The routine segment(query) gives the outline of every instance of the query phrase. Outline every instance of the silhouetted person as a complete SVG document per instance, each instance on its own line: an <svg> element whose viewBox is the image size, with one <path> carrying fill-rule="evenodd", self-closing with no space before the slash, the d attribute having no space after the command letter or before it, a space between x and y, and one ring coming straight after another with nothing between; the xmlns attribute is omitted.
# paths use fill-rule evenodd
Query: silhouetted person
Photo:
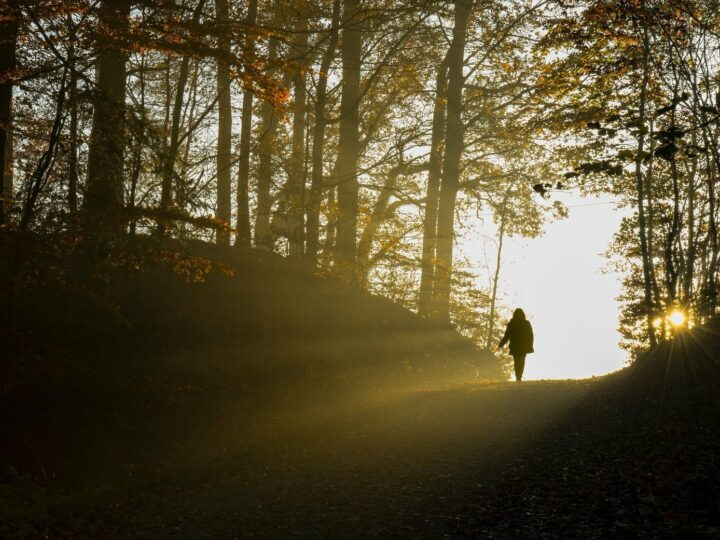
<svg viewBox="0 0 720 540"><path fill-rule="evenodd" d="M533 345L534 337L532 327L530 323L526 318L524 311L519 308L514 311L512 319L507 325L505 333L501 341L498 346L498 349L503 347L509 340L509 352L513 356L515 376L517 381L521 381L525 365L525 359L527 354L534 352Z"/></svg>

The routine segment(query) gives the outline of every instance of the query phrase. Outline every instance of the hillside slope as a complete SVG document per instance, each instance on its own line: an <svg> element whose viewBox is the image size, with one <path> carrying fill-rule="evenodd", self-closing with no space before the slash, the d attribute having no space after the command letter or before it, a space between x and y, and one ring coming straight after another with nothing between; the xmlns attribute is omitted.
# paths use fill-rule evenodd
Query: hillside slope
<svg viewBox="0 0 720 540"><path fill-rule="evenodd" d="M263 413L347 399L349 395L381 389L404 389L462 379L503 379L501 363L491 355L484 355L451 328L434 325L388 301L319 277L276 255L247 250L225 249L204 243L170 244L161 252L147 251L142 271L126 270L129 265L111 266L87 288L73 275L91 275L96 270L55 256L50 248L37 238L35 246L23 252L12 289L4 289L1 331L4 344L0 401L3 413L0 428L6 436L0 452L1 467L11 466L44 482L123 474L126 466L151 468L163 458L164 448L185 443L220 417L226 404L243 408L246 422L253 422Z"/></svg>

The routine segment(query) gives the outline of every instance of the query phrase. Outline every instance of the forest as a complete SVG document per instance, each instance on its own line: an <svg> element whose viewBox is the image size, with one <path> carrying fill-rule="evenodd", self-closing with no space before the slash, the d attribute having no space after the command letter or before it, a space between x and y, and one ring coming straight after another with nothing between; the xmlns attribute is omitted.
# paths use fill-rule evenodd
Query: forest
<svg viewBox="0 0 720 540"><path fill-rule="evenodd" d="M717 73L718 34L715 5L707 2L415 2L94 2L70 1L25 2L7 0L2 23L2 218L6 232L60 236L64 245L81 236L99 261L120 260L134 239L194 239L278 253L304 262L315 273L330 275L393 300L426 317L452 322L483 346L495 340L503 238L511 235L538 236L545 221L567 217L567 208L552 199L554 190L571 189L617 195L634 214L623 223L607 256L626 274L622 328L626 348L636 352L671 335L664 316L677 307L698 322L715 312L719 271L716 191L720 94ZM482 277L453 251L465 223L481 212L496 224L495 261Z"/></svg>
<svg viewBox="0 0 720 540"><path fill-rule="evenodd" d="M486 428L512 440L527 427L521 403L551 418L584 402L589 411L609 395L618 411L632 409L640 432L655 424L644 416L647 401L609 384L594 394L589 383L552 383L515 401L507 384L510 358L492 354L513 307L503 302L504 241L542 236L547 223L574 218L558 195L611 196L625 216L605 254L608 267L623 275L618 327L633 378L664 387L674 371L704 408L707 422L716 416L717 363L673 365L673 354L716 356L720 277L720 2L706 0L0 0L0 317L2 400L9 443L0 453L0 496L12 510L0 511L0 533L26 537L143 537L161 525L128 517L142 511L126 501L83 522L70 502L47 491L54 482L113 484L155 471L188 421L186 446L167 462L177 469L195 469L206 451L196 440L213 440L213 464L235 452L261 456L260 443L287 434L290 449L316 428L299 410L312 402L328 425L371 422L356 452L377 440L412 456L420 417L439 430L427 447L435 449L472 429L470 406L454 399L455 418L449 425L422 394L394 410L388 395L349 413L354 392L439 388L467 379L493 381L473 399L489 410L509 411L514 428L485 416ZM709 426L692 431L684 416L673 436L656 435L659 467L671 471L661 454L687 434L689 452L708 446L681 499L680 517L667 517L674 478L644 486L648 512L636 522L622 514L572 532L593 538L716 535L717 455ZM347 495L366 526L347 537L425 537L453 530L437 524L412 534L414 519L405 511L402 530L372 502ZM275 531L276 507L239 533L257 537L333 537L346 516L324 526L303 522L299 510ZM462 521L457 537L555 537L550 518L535 517L537 526ZM488 264L478 266L458 247L481 227L492 232L483 242ZM230 537L228 516L208 528L196 520L183 537ZM325 462L327 449L356 444L317 435L309 461ZM384 459L361 456L358 477L378 475ZM237 415L258 428L239 437L222 420ZM637 442L624 442L627 470L637 471ZM520 499L492 500L496 512L511 512ZM411 463L419 477L431 458L429 450ZM197 501L184 497L171 511L178 517ZM263 478L248 472L252 488L263 494ZM158 507L166 495L150 491L148 506ZM218 505L218 490L205 493L204 506ZM598 434L604 419L594 416L587 429ZM405 477L393 475L387 490L398 490ZM314 494L318 508L336 495ZM550 511L571 503L571 490ZM464 437L458 448L475 449Z"/></svg>

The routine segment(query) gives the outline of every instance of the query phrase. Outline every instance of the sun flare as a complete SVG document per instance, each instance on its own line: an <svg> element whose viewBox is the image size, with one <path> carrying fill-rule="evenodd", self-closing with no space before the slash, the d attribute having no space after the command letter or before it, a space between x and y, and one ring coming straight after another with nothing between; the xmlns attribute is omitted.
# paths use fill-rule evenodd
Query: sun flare
<svg viewBox="0 0 720 540"><path fill-rule="evenodd" d="M678 327L684 325L686 321L686 315L682 311L676 310L670 314L668 318L670 322L673 326Z"/></svg>

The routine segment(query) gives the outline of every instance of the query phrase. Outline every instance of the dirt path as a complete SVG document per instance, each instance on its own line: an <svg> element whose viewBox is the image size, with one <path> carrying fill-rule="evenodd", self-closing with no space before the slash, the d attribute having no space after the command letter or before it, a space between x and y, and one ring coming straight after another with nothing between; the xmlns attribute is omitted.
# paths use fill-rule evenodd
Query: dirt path
<svg viewBox="0 0 720 540"><path fill-rule="evenodd" d="M639 397L608 381L550 381L544 382L465 384L451 389L388 393L320 404L313 408L266 416L249 426L232 404L216 412L215 423L190 438L215 452L213 459L205 459L163 481L153 480L131 487L83 515L76 525L59 524L57 531L65 536L105 538L446 538L720 538L720 450L717 400L709 399L679 407L676 400ZM178 454L194 452L191 444L175 449Z"/></svg>

